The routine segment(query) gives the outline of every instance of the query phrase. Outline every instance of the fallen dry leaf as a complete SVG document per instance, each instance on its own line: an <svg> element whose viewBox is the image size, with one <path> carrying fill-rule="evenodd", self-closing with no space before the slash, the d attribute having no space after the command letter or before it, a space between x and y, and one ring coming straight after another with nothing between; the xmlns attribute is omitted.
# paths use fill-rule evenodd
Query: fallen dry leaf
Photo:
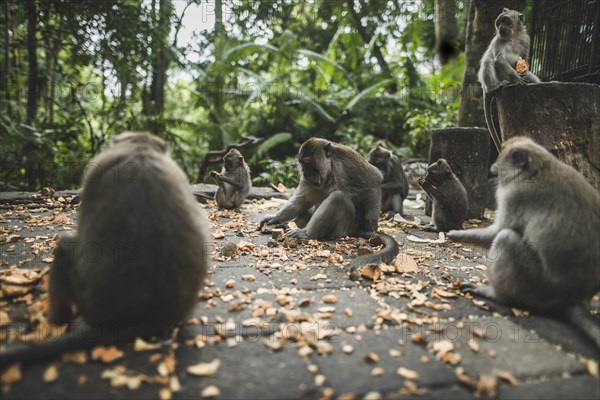
<svg viewBox="0 0 600 400"><path fill-rule="evenodd" d="M596 360L588 359L585 364L590 375L597 377L599 376L599 366L597 361Z"/></svg>
<svg viewBox="0 0 600 400"><path fill-rule="evenodd" d="M399 367L401 368L398 368L397 373L398 375L405 379L412 380L418 380L420 376L417 372L403 367Z"/></svg>
<svg viewBox="0 0 600 400"><path fill-rule="evenodd" d="M208 386L202 390L201 395L202 397L206 398L210 398L219 396L221 393L218 387L214 385L210 385Z"/></svg>
<svg viewBox="0 0 600 400"><path fill-rule="evenodd" d="M368 264L368 265L363 266L359 271L361 277L373 280L373 281L377 281L381 278L382 272L379 266L380 265L372 265Z"/></svg>
<svg viewBox="0 0 600 400"><path fill-rule="evenodd" d="M392 265L394 265L396 272L403 273L418 272L418 265L416 261L409 254L401 253L392 261Z"/></svg>
<svg viewBox="0 0 600 400"><path fill-rule="evenodd" d="M106 347L100 346L93 349L91 353L91 357L95 360L99 360L104 363L110 363L114 361L123 357L124 353L114 346Z"/></svg>
<svg viewBox="0 0 600 400"><path fill-rule="evenodd" d="M134 351L138 352L147 351L151 351L160 349L162 345L159 343L149 343L140 338L137 338L134 343Z"/></svg>
<svg viewBox="0 0 600 400"><path fill-rule="evenodd" d="M379 362L379 357L377 354L370 352L371 353L367 353L364 357L364 360L368 363L375 363Z"/></svg>
<svg viewBox="0 0 600 400"><path fill-rule="evenodd" d="M214 376L217 372L220 365L220 359L215 359L208 363L201 363L187 367L186 372L191 375L198 376Z"/></svg>
<svg viewBox="0 0 600 400"><path fill-rule="evenodd" d="M9 385L16 382L20 380L22 376L21 371L21 367L19 363L18 363L11 366L0 375L0 385Z"/></svg>
<svg viewBox="0 0 600 400"><path fill-rule="evenodd" d="M59 376L58 368L54 364L50 364L46 369L43 374L43 381L46 383L51 383L57 380Z"/></svg>

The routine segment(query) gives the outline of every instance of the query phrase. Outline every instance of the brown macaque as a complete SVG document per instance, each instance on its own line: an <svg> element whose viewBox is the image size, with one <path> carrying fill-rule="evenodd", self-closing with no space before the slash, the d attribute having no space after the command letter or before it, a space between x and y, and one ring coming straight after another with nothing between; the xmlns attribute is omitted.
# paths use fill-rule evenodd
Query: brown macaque
<svg viewBox="0 0 600 400"><path fill-rule="evenodd" d="M511 84L539 83L540 79L529 71L520 74L516 69L519 59L526 63L529 55L530 41L524 25L524 14L505 8L495 21L496 34L481 59L478 77L483 89L484 111L486 122L494 143L500 152L501 138L496 129L491 113L491 103L494 97L489 93L502 85Z"/></svg>
<svg viewBox="0 0 600 400"><path fill-rule="evenodd" d="M448 237L455 241L474 244L489 248L490 265L487 271L489 286L463 284L465 290L509 305L542 312L551 312L569 321L589 336L600 350L600 323L585 310L592 296L600 290L600 193L586 181L580 173L560 161L545 149L527 137L515 137L504 143L500 154L491 171L498 175L498 186L496 194L498 206L494 223L485 228L449 232Z"/></svg>
<svg viewBox="0 0 600 400"><path fill-rule="evenodd" d="M427 168L427 175L419 180L420 185L431 199L433 204L432 211L432 219L433 227L429 227L428 230L432 230L446 232L452 229L462 229L462 224L466 218L468 209L468 196L466 191L459 179L452 171L451 167L445 159L441 158Z"/></svg>
<svg viewBox="0 0 600 400"><path fill-rule="evenodd" d="M194 306L209 266L209 223L201 207L192 195L188 180L180 168L169 156L167 143L149 133L127 132L114 137L109 148L94 158L88 165L83 181L77 233L60 237L49 279L49 303L48 322L56 324L70 323L74 316L74 307L87 326L94 327L94 335L66 336L59 339L28 347L9 350L0 354L0 368L16 362L25 363L53 358L64 352L88 348L99 345L129 341L135 338L163 334L185 319Z"/></svg>
<svg viewBox="0 0 600 400"><path fill-rule="evenodd" d="M243 203L251 188L251 181L249 169L241 153L236 149L232 149L223 157L224 166L220 174L212 170L211 175L217 182L219 186L215 195L215 199L219 207L230 209L238 209Z"/></svg>
<svg viewBox="0 0 600 400"><path fill-rule="evenodd" d="M378 168L383 173L382 194L382 211L394 214L398 213L403 215L403 201L408 196L409 184L400 160L393 152L380 146L377 146L369 152L367 158L370 163Z"/></svg>

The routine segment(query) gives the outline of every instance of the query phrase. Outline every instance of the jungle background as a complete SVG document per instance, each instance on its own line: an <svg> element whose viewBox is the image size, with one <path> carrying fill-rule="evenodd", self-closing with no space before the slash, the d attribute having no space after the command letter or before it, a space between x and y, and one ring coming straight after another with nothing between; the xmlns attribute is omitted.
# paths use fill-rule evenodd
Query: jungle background
<svg viewBox="0 0 600 400"><path fill-rule="evenodd" d="M282 182L288 186L296 185L295 155L301 142L314 135L350 145L364 154L380 140L403 157L427 157L431 128L451 126L484 126L482 111L477 110L481 94L475 75L479 59L493 35L493 21L504 6L530 12L525 1L496 1L280 0L258 1L142 0L2 0L0 24L0 190L36 190L47 185L57 189L78 188L86 163L106 146L111 136L126 130L150 130L170 142L172 155L194 182L198 177L198 168L207 151L220 149L249 135L265 140L244 152L256 185ZM471 45L471 58L464 55Z"/></svg>

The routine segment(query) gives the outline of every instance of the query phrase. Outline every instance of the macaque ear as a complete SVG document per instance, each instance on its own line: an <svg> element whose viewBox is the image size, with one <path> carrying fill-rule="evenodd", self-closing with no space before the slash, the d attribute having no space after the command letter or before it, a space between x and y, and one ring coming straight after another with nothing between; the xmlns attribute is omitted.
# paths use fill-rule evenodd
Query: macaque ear
<svg viewBox="0 0 600 400"><path fill-rule="evenodd" d="M244 156L241 156L241 154L238 158L239 161L242 162L244 161Z"/></svg>
<svg viewBox="0 0 600 400"><path fill-rule="evenodd" d="M520 23L523 24L524 24L525 20L525 18L524 14L520 13L518 17Z"/></svg>
<svg viewBox="0 0 600 400"><path fill-rule="evenodd" d="M387 152L388 157L390 160L393 156L393 153L391 150Z"/></svg>
<svg viewBox="0 0 600 400"><path fill-rule="evenodd" d="M333 143L329 142L324 146L325 155L330 158L332 149L332 144Z"/></svg>
<svg viewBox="0 0 600 400"><path fill-rule="evenodd" d="M504 9L503 7L502 13L506 13L506 12L510 11L510 9L505 7Z"/></svg>

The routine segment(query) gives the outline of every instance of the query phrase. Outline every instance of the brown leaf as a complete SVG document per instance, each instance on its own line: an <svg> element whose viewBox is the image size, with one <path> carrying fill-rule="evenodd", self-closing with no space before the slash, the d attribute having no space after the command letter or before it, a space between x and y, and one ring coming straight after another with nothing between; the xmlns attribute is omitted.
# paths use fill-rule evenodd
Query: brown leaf
<svg viewBox="0 0 600 400"><path fill-rule="evenodd" d="M206 398L210 398L219 396L221 393L218 387L214 385L209 385L201 391L201 397Z"/></svg>
<svg viewBox="0 0 600 400"><path fill-rule="evenodd" d="M444 298L456 298L457 296L457 294L443 290L444 289L438 288L437 287L433 289L433 292L438 296Z"/></svg>
<svg viewBox="0 0 600 400"><path fill-rule="evenodd" d="M382 272L378 265L373 265L369 264L362 267L359 272L361 277L362 277L373 280L373 281L377 281L380 279Z"/></svg>
<svg viewBox="0 0 600 400"><path fill-rule="evenodd" d="M416 261L409 254L401 253L393 260L392 265L394 265L396 269L396 272L403 273L418 272L418 265Z"/></svg>
<svg viewBox="0 0 600 400"><path fill-rule="evenodd" d="M215 359L208 363L201 363L187 367L186 372L191 375L198 376L214 376L217 372L220 365L220 359Z"/></svg>
<svg viewBox="0 0 600 400"><path fill-rule="evenodd" d="M322 297L322 301L325 303L336 303L337 301L337 297L334 295L330 294Z"/></svg>
<svg viewBox="0 0 600 400"><path fill-rule="evenodd" d="M20 362L11 366L0 375L0 385L9 385L16 382L20 380L22 376Z"/></svg>
<svg viewBox="0 0 600 400"><path fill-rule="evenodd" d="M370 352L371 353L367 353L364 357L364 360L368 363L375 363L379 362L379 357L377 354Z"/></svg>
<svg viewBox="0 0 600 400"><path fill-rule="evenodd" d="M271 184L271 187L275 190L280 193L284 193L286 192L286 188L285 187L282 183L278 183L277 185Z"/></svg>
<svg viewBox="0 0 600 400"><path fill-rule="evenodd" d="M91 357L95 360L99 360L104 363L110 363L114 361L123 357L124 353L114 346L106 347L100 346L93 349L91 353Z"/></svg>
<svg viewBox="0 0 600 400"><path fill-rule="evenodd" d="M403 367L399 367L397 371L397 374L401 376L402 378L410 380L418 380L420 376L417 372Z"/></svg>
<svg viewBox="0 0 600 400"><path fill-rule="evenodd" d="M43 376L43 381L46 383L51 383L57 380L59 376L59 373L57 368L56 365L52 364L48 366L48 368L44 371Z"/></svg>

